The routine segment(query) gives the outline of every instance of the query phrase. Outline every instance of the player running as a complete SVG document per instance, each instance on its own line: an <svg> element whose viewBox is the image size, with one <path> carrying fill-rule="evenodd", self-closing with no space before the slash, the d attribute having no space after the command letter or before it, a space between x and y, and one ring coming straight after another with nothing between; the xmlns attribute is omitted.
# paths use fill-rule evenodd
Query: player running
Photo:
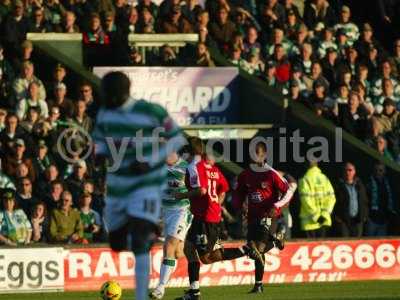
<svg viewBox="0 0 400 300"><path fill-rule="evenodd" d="M190 289L179 299L184 300L196 300L200 298L200 290L199 279L200 263L209 264L220 261L235 259L247 255L254 259L258 259L262 263L262 259L261 254L246 245L238 248L223 248L220 240L221 206L225 198L225 194L228 190L228 184L222 173L216 165L214 159L209 155L204 155L204 147L202 141L198 138L190 138L189 145L190 163L187 170L186 183L189 191L188 194L191 204L191 211L194 217L185 242L185 254L188 260L188 272L190 284Z"/></svg>
<svg viewBox="0 0 400 300"><path fill-rule="evenodd" d="M277 220L281 213L281 209L287 205L292 197L297 186L296 183L289 184L278 172L265 163L267 150L264 143L257 143L254 158L255 163L241 173L238 178L237 187L233 195L233 204L235 208L240 209L247 198L248 210L248 231L247 236L248 244L252 247L256 247L262 255L263 260L255 261L255 285L250 293L259 293L263 292L263 287L262 283L264 272L264 254L273 248L277 247L282 250L284 246L283 241L284 235L276 235L277 225Z"/></svg>
<svg viewBox="0 0 400 300"><path fill-rule="evenodd" d="M107 193L104 214L109 230L109 240L111 248L116 251L129 250L135 254L136 294L136 300L144 300L148 298L149 269L150 265L149 251L156 237L161 205L162 191L166 184L167 178L166 158L169 151L178 150L184 143L184 139L179 129L161 106L141 100L135 100L130 97L130 82L128 77L120 72L110 72L103 77L101 85L104 101L103 106L98 113L96 125L93 135L96 146L96 155L112 160L115 165L117 154L123 155L120 165L116 170L107 174ZM156 133L162 134L162 140Z"/></svg>
<svg viewBox="0 0 400 300"><path fill-rule="evenodd" d="M183 251L184 241L193 217L190 211L190 203L188 198L177 199L176 195L187 193L187 189L185 185L185 176L188 163L184 159L180 158L176 152L172 152L167 158L168 172L168 186L164 194L162 203L163 213L164 229L166 240L164 244L164 256L160 272L160 280L158 285L150 294L150 298L155 299L163 299L165 292L165 288L174 270L178 259L184 255Z"/></svg>

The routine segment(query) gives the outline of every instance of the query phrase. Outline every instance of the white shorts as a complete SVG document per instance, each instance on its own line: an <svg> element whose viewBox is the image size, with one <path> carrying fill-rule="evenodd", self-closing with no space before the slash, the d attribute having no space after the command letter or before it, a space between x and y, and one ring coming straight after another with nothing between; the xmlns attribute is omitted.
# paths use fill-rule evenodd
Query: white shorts
<svg viewBox="0 0 400 300"><path fill-rule="evenodd" d="M164 237L170 236L175 238L181 241L184 241L187 233L191 224L193 217L188 207L180 207L176 208L163 208L164 233Z"/></svg>
<svg viewBox="0 0 400 300"><path fill-rule="evenodd" d="M161 188L155 187L148 187L135 191L126 198L128 199L116 199L108 197L106 198L104 210L103 209L106 224L108 231L113 231L125 225L130 217L135 217L149 221L155 224L159 224L161 208L161 196L162 198Z"/></svg>

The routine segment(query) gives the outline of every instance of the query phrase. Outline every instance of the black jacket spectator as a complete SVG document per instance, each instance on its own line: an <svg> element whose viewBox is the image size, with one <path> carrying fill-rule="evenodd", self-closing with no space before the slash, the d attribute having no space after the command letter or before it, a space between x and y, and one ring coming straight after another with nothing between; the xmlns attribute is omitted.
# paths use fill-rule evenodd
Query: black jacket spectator
<svg viewBox="0 0 400 300"><path fill-rule="evenodd" d="M304 10L304 21L307 26L310 30L314 30L316 25L321 22L322 23L327 27L332 27L335 23L337 18L336 17L334 11L327 1L323 1L325 2L321 8L317 8L316 4L312 3L306 6Z"/></svg>

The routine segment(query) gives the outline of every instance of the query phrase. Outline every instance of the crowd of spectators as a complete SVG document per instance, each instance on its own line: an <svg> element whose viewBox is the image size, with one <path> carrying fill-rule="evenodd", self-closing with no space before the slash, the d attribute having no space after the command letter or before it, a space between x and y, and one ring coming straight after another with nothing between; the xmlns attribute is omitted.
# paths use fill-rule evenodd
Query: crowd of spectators
<svg viewBox="0 0 400 300"><path fill-rule="evenodd" d="M316 116L328 119L371 146L388 159L400 162L399 132L400 120L400 73L400 40L394 40L392 48L385 47L375 38L373 26L369 23L353 23L351 8L336 1L318 0L304 1L304 10L296 6L293 0L267 0L263 1L241 0L211 0L200 6L197 0L164 0L159 6L150 0L141 0L134 4L125 0L42 0L0 0L0 188L4 190L2 203L0 241L10 245L18 243L41 242L84 243L103 240L105 231L101 216L104 199L104 163L91 155L84 161L80 156L88 146L79 139L72 145L75 151L70 160L65 160L57 141L66 128L72 129L70 135L78 136L82 130L90 135L95 120L97 104L91 84L84 82L71 85L69 70L59 63L50 68L38 55L31 42L26 39L27 32L82 33L87 65L115 65L144 66L143 52L134 45L128 43L128 35L132 33L199 33L199 43L178 51L169 45L146 50L146 65L171 66L187 65L209 67L215 66L209 50L218 50L232 64L260 78L267 86L276 88L292 101L302 103L315 112ZM380 189L386 189L385 195L390 195L390 184L371 178L370 202L374 203ZM343 184L336 195L340 200L349 188ZM356 230L359 234L359 227L342 225L340 231ZM383 232L381 227L375 226L375 232ZM340 216L338 220L348 220L348 216ZM380 218L380 214L374 214L372 218Z"/></svg>

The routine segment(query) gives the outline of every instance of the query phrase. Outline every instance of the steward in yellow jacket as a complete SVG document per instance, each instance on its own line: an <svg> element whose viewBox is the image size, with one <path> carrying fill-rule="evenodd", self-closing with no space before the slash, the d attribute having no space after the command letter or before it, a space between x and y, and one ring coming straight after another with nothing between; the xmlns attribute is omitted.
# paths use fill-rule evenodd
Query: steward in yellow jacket
<svg viewBox="0 0 400 300"><path fill-rule="evenodd" d="M301 229L307 232L314 231L331 226L332 224L331 214L333 210L336 200L334 190L328 178L324 175L315 162L311 162L310 167L305 174L303 178L301 178L299 182L300 206L300 213ZM312 234L307 236L312 237L317 237Z"/></svg>

